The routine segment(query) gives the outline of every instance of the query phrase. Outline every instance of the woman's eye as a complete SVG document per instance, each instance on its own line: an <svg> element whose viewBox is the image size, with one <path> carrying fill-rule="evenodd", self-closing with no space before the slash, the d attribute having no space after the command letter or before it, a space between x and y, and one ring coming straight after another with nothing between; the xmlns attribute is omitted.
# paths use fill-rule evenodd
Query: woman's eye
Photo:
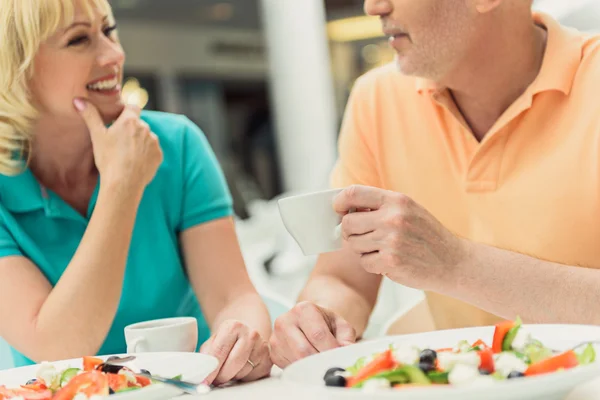
<svg viewBox="0 0 600 400"><path fill-rule="evenodd" d="M103 30L103 31L106 36L110 36L112 32L114 32L117 28L116 23L115 25L107 27Z"/></svg>
<svg viewBox="0 0 600 400"><path fill-rule="evenodd" d="M89 41L90 40L88 36L89 35L81 35L72 39L68 42L68 46L75 46L83 44ZM116 25L112 25L114 26L105 27L102 31L105 36L110 37L111 34L115 31L116 31L117 27Z"/></svg>
<svg viewBox="0 0 600 400"><path fill-rule="evenodd" d="M87 41L88 39L88 37L84 35L76 37L68 42L68 46L73 46L81 44Z"/></svg>

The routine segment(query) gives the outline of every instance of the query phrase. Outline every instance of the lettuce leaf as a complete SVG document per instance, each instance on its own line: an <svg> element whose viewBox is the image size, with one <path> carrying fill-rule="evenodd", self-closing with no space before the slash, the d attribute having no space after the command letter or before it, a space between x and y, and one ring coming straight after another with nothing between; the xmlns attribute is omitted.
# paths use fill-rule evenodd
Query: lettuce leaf
<svg viewBox="0 0 600 400"><path fill-rule="evenodd" d="M577 357L580 365L586 365L590 364L594 362L596 358L596 353L594 347L591 343L588 343L587 345L582 352L577 354Z"/></svg>

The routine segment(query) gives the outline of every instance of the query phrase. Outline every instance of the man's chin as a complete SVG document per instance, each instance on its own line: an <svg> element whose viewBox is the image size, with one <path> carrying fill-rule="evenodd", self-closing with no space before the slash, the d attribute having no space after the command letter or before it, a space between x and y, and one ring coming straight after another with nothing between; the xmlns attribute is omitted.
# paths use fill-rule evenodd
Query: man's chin
<svg viewBox="0 0 600 400"><path fill-rule="evenodd" d="M405 57L396 56L394 60L395 65L397 70L402 74L406 76L425 79L429 80L436 81L436 76L427 68L425 66L416 64Z"/></svg>
<svg viewBox="0 0 600 400"><path fill-rule="evenodd" d="M411 64L407 58L399 55L395 55L394 62L397 70L404 75L409 76L416 76L418 75L415 70L414 66L412 65Z"/></svg>

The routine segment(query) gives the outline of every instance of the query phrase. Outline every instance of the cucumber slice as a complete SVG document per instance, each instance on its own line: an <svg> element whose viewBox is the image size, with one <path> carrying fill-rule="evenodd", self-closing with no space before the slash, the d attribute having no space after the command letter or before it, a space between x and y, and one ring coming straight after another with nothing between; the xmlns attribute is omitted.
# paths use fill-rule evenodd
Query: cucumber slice
<svg viewBox="0 0 600 400"><path fill-rule="evenodd" d="M490 376L494 379L498 381L506 380L506 377L504 376L499 372L495 372Z"/></svg>
<svg viewBox="0 0 600 400"><path fill-rule="evenodd" d="M471 346L469 342L465 340L460 340L456 346L456 349L460 352L468 352L471 348Z"/></svg>
<svg viewBox="0 0 600 400"><path fill-rule="evenodd" d="M352 375L356 375L360 369L362 369L365 364L366 364L367 358L366 356L358 359L355 364L351 366L346 368L347 372L348 372Z"/></svg>
<svg viewBox="0 0 600 400"><path fill-rule="evenodd" d="M427 376L431 383L440 384L449 384L449 380L448 379L449 373L447 372L439 372L435 371L437 372L430 372Z"/></svg>
<svg viewBox="0 0 600 400"><path fill-rule="evenodd" d="M517 317L515 324L508 332L503 340L502 345L502 351L510 351L512 348L512 344L522 324L522 321Z"/></svg>
<svg viewBox="0 0 600 400"><path fill-rule="evenodd" d="M416 384L427 385L432 384L430 380L421 369L415 366L410 365L406 365L395 369L395 370L383 372L372 377L373 378L380 378L387 379L390 383L395 384L413 383Z"/></svg>
<svg viewBox="0 0 600 400"><path fill-rule="evenodd" d="M77 368L69 368L64 371L63 372L60 379L60 383L61 387L65 385L74 377L78 374L81 370Z"/></svg>
<svg viewBox="0 0 600 400"><path fill-rule="evenodd" d="M580 365L585 365L590 364L594 362L596 358L596 353L593 345L590 342L580 354L576 354Z"/></svg>
<svg viewBox="0 0 600 400"><path fill-rule="evenodd" d="M420 368L410 365L406 365L408 366L404 366L405 371L411 383L422 385L427 385L432 384L430 380Z"/></svg>
<svg viewBox="0 0 600 400"><path fill-rule="evenodd" d="M527 345L524 351L528 359L528 364L533 364L543 360L552 356L553 354L551 350L542 346L533 343L528 345Z"/></svg>
<svg viewBox="0 0 600 400"><path fill-rule="evenodd" d="M120 393L132 391L136 390L140 390L141 388L136 386L132 386L132 387L123 388L123 389L116 391L116 393Z"/></svg>
<svg viewBox="0 0 600 400"><path fill-rule="evenodd" d="M375 375L371 377L352 386L352 388L356 388L358 389L362 388L367 381L374 379L382 378L388 380L392 384L403 384L409 382L407 375L399 369L395 369L397 370L388 371Z"/></svg>

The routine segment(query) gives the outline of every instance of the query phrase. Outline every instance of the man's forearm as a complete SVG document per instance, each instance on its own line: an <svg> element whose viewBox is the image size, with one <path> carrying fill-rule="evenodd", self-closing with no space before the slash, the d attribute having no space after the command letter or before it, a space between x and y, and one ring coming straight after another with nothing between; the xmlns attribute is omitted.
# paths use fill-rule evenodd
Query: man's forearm
<svg viewBox="0 0 600 400"><path fill-rule="evenodd" d="M353 289L337 278L326 275L316 275L311 278L309 282L300 295L298 301L309 301L334 312L342 317L352 325L356 331L357 338L361 338L367 326L370 315L374 306L364 297L359 294Z"/></svg>
<svg viewBox="0 0 600 400"><path fill-rule="evenodd" d="M492 313L511 320L519 315L528 323L567 323L600 324L600 270L566 265L544 261L525 255L480 244L469 243L469 256L466 262L457 267L454 282L445 283L440 292L473 304Z"/></svg>

